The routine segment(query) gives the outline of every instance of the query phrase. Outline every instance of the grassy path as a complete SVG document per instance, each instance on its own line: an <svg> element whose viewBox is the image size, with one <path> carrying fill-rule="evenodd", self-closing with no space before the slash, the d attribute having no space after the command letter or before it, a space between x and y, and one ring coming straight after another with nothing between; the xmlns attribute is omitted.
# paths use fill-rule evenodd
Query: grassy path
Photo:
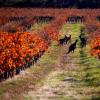
<svg viewBox="0 0 100 100"><path fill-rule="evenodd" d="M66 54L68 46L69 45L60 48L62 48L60 52L59 53L60 58L59 62L57 62L56 66L57 66L56 70L51 72L46 78L44 82L43 81L43 86L39 88L35 91L30 91L26 94L24 96L25 100L99 100L100 98L99 93L100 95L100 76L99 78L100 72L100 62L95 58L90 56L89 53L89 46L88 46L85 48L81 49L78 42L77 48L75 52L76 53L70 54ZM73 30L71 34L72 34L72 41L73 41L78 38L80 25L71 25L72 30ZM65 31L67 26L65 25L62 30L64 33L64 34L67 32Z"/></svg>

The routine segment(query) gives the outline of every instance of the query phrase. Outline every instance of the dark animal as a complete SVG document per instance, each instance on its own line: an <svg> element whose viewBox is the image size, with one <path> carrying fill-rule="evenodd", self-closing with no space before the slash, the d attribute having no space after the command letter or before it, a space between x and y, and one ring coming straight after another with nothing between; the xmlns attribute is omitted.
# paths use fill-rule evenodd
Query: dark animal
<svg viewBox="0 0 100 100"><path fill-rule="evenodd" d="M71 52L75 52L74 51L76 48L76 43L79 41L77 40L72 44L70 46L67 54Z"/></svg>
<svg viewBox="0 0 100 100"><path fill-rule="evenodd" d="M68 38L66 35L65 39L67 45L67 42L71 40L71 34Z"/></svg>
<svg viewBox="0 0 100 100"><path fill-rule="evenodd" d="M65 41L63 40L65 39L60 39L59 42L60 45L63 45Z"/></svg>
<svg viewBox="0 0 100 100"><path fill-rule="evenodd" d="M68 38L65 34L65 37L59 40L59 44L62 45L67 44L68 41L71 40L71 34Z"/></svg>
<svg viewBox="0 0 100 100"><path fill-rule="evenodd" d="M64 45L66 41L67 36L65 34L65 37L59 40L59 44L62 45Z"/></svg>
<svg viewBox="0 0 100 100"><path fill-rule="evenodd" d="M82 48L86 46L87 41L86 37L82 37L81 34L79 37L81 42L82 43L80 43Z"/></svg>

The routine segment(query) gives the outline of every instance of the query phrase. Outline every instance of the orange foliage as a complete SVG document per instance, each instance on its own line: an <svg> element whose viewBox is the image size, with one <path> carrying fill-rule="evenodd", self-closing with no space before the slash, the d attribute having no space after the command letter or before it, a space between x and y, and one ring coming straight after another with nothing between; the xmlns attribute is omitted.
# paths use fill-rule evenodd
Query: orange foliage
<svg viewBox="0 0 100 100"><path fill-rule="evenodd" d="M38 52L46 51L48 47L48 43L42 39L42 38L37 35L34 35L30 33L26 32L18 32L14 34L11 34L0 32L0 74L2 71L13 70L17 67L21 67L23 65L23 61L24 59L27 55L31 57L35 56L36 55L40 53Z"/></svg>
<svg viewBox="0 0 100 100"><path fill-rule="evenodd" d="M93 56L100 57L100 36L96 36L92 39L91 44L91 53Z"/></svg>

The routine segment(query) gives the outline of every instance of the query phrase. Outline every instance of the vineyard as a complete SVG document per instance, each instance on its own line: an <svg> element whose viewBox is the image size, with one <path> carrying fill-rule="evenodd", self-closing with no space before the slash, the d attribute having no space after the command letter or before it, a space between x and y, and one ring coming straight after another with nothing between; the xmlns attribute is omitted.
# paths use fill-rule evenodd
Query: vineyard
<svg viewBox="0 0 100 100"><path fill-rule="evenodd" d="M87 44L89 45L90 49L89 54L96 59L100 60L100 13L100 9L92 9L94 10L88 9L84 9L80 10L76 9L36 9L28 8L30 9L24 8L0 8L0 56L0 84L8 79L20 74L21 72L22 71L36 64L42 57L46 52L50 52L49 48L52 44L52 42L56 42L56 45L59 45L59 41L62 36L63 38L63 33L61 32L61 28L62 28L64 24L73 25L77 24L81 24L83 26L81 27L80 28L79 33L85 35L87 39ZM72 31L74 31L70 27L65 30L66 34L65 35ZM39 24L42 25L43 23L43 26L37 26L41 28L35 30L34 26ZM83 30L80 29L83 27Z"/></svg>

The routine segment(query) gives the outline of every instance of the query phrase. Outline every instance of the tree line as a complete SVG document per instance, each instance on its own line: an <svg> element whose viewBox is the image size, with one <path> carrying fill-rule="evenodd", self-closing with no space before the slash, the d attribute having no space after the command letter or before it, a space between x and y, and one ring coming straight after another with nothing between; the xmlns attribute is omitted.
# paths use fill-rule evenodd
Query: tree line
<svg viewBox="0 0 100 100"><path fill-rule="evenodd" d="M15 7L40 7L43 8L41 7L45 8L46 6L46 8L50 7L55 8L100 8L100 0L0 0L0 7L6 7L10 6Z"/></svg>

